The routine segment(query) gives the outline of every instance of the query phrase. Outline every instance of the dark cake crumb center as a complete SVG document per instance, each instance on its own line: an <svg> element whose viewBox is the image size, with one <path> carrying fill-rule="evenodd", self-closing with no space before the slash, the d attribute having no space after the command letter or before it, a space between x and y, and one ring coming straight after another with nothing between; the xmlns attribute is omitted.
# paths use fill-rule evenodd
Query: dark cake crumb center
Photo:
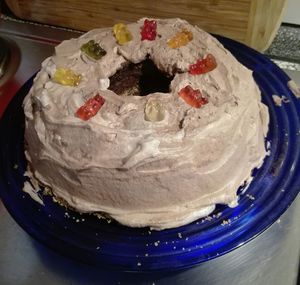
<svg viewBox="0 0 300 285"><path fill-rule="evenodd" d="M158 69L154 63L151 59L147 59L137 64L130 63L118 71L110 77L110 85L108 89L114 92L119 95L124 96L145 96L152 93L159 92L164 93L168 93L170 84L174 76L170 76Z"/></svg>

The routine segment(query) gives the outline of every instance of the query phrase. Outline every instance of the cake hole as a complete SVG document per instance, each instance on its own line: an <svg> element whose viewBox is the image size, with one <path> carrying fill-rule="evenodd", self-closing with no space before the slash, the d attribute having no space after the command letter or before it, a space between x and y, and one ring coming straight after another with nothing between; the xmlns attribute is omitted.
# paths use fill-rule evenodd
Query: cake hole
<svg viewBox="0 0 300 285"><path fill-rule="evenodd" d="M112 76L110 78L110 85L108 89L112 91L121 96L145 96L152 93L159 92L164 93L168 93L170 84L174 77L175 76L170 76L158 69L154 63L151 59L147 59L137 64L130 63L118 71Z"/></svg>

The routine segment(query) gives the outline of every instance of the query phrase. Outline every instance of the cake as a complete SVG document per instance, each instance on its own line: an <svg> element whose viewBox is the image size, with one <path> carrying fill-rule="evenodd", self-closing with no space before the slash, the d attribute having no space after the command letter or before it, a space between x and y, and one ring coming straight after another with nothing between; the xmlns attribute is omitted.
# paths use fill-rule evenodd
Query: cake
<svg viewBox="0 0 300 285"><path fill-rule="evenodd" d="M94 29L77 38L64 41L56 47L54 55L44 61L29 93L24 100L26 155L33 177L50 190L52 195L69 207L81 213L100 213L115 220L124 225L135 227L149 226L157 230L185 225L212 212L217 204L224 204L234 208L238 202L237 190L240 186L249 184L252 178L252 170L261 166L266 155L265 142L269 120L268 109L261 101L260 91L252 76L252 72L237 61L231 53L213 36L181 19L141 19L137 23L125 24L120 23L111 28Z"/></svg>

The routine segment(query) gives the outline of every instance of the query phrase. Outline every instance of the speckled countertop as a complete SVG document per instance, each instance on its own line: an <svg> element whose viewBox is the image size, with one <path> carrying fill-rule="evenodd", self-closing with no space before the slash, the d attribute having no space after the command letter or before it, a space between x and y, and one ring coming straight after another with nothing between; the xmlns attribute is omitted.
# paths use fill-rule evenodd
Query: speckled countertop
<svg viewBox="0 0 300 285"><path fill-rule="evenodd" d="M294 25L283 24L278 31L276 36L270 47L265 51L266 55L272 58L272 60L282 68L284 69L300 71L300 26Z"/></svg>

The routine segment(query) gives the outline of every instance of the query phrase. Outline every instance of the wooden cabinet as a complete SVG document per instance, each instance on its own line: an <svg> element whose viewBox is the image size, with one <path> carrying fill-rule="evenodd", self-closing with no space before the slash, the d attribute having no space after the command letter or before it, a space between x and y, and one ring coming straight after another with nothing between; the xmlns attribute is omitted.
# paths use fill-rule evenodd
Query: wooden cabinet
<svg viewBox="0 0 300 285"><path fill-rule="evenodd" d="M135 21L142 17L170 18L179 17L187 20L191 23L195 24L209 32L223 35L245 43L256 49L261 51L267 48L272 40L280 24L284 8L287 0L185 0L138 1L134 0L130 1L117 0L113 1L89 0L90 1L76 0L35 0L31 1L27 0L5 0L7 4L15 15L23 19L35 21L42 23L61 26L86 31L98 27L112 26L114 23L121 22L125 23Z"/></svg>

